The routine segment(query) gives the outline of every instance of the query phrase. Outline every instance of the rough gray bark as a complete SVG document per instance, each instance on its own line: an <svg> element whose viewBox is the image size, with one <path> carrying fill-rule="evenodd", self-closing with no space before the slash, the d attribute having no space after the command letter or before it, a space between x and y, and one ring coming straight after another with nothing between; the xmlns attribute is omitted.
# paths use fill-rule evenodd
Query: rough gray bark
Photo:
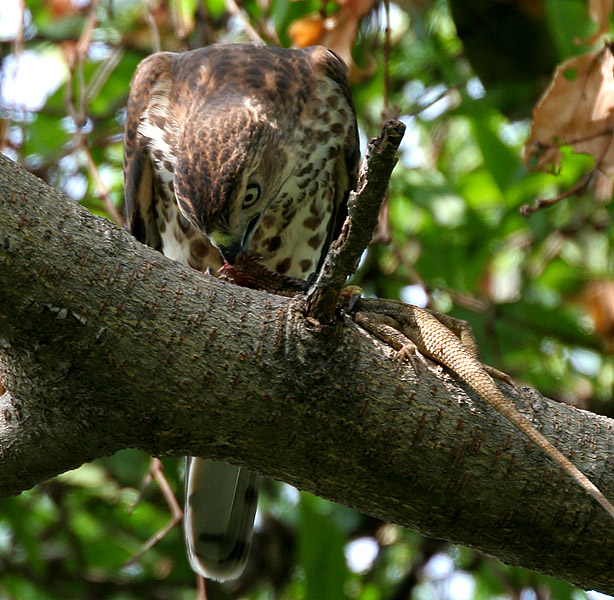
<svg viewBox="0 0 614 600"><path fill-rule="evenodd" d="M614 594L614 524L603 511L501 417L435 365L418 375L344 316L328 327L303 317L301 299L292 300L234 286L184 268L134 241L128 234L63 197L0 154L0 375L9 392L0 398L0 496L11 495L86 461L132 446L158 456L198 455L244 464L257 471L373 515L437 537L472 546L509 562L562 578L580 586ZM610 497L614 499L614 421L552 402L531 389L516 390L502 384L503 392Z"/></svg>

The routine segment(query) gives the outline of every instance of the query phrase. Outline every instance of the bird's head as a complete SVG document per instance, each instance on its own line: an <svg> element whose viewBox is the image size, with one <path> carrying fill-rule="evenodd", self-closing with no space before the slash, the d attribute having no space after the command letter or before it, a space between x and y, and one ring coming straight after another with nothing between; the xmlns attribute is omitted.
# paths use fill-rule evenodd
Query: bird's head
<svg viewBox="0 0 614 600"><path fill-rule="evenodd" d="M233 264L238 253L248 253L251 240L261 221L263 214L277 194L283 182L288 176L289 162L287 153L281 148L277 125L266 119L244 99L239 105L226 103L221 112L208 107L202 116L195 115L183 133L182 148L175 168L174 187L179 207L186 218L209 238L229 263Z"/></svg>
<svg viewBox="0 0 614 600"><path fill-rule="evenodd" d="M236 193L230 202L230 209L227 223L213 222L206 233L210 239L229 263L233 264L238 254L248 252L252 236L255 231L268 204L267 199L263 197L261 180L251 176L249 181L238 186Z"/></svg>

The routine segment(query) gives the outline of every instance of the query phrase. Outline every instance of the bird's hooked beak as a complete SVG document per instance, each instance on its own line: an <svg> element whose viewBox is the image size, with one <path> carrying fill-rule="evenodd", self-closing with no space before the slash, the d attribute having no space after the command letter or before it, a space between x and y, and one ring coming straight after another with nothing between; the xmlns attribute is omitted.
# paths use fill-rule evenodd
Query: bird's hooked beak
<svg viewBox="0 0 614 600"><path fill-rule="evenodd" d="M236 259L239 254L247 254L251 240L253 234L259 221L260 215L257 215L251 219L244 231L240 236L236 236L218 231L213 231L209 236L214 245L218 248L223 257L229 264L233 265Z"/></svg>
<svg viewBox="0 0 614 600"><path fill-rule="evenodd" d="M214 231L209 236L214 245L218 248L224 259L230 264L234 264L237 256L243 250L242 241L240 240L237 241L232 235L223 233L218 231Z"/></svg>

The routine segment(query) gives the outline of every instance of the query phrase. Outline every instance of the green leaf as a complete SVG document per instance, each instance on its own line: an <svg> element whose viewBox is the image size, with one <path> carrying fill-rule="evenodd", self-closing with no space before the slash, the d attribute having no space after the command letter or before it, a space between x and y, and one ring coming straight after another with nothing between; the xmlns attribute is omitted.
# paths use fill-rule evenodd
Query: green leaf
<svg viewBox="0 0 614 600"><path fill-rule="evenodd" d="M34 120L28 128L25 142L23 146L24 155L39 155L43 161L51 160L58 155L65 144L69 141L71 137L67 132L62 122L56 117L39 112Z"/></svg>
<svg viewBox="0 0 614 600"><path fill-rule="evenodd" d="M586 47L578 43L578 40L586 40L596 28L595 24L589 17L587 3L582 0L545 0L544 5L546 18L561 60L586 52Z"/></svg>
<svg viewBox="0 0 614 600"><path fill-rule="evenodd" d="M307 493L302 493L299 510L300 514L300 522L298 536L299 560L305 572L305 600L335 600L344 598L344 585L349 573L346 564L343 551L345 539L333 518L322 510L324 505L323 501Z"/></svg>
<svg viewBox="0 0 614 600"><path fill-rule="evenodd" d="M483 155L485 167L490 173L502 192L525 175L526 171L520 159L518 152L503 143L497 134L497 128L501 123L500 119L484 117L483 115L472 120L474 134Z"/></svg>

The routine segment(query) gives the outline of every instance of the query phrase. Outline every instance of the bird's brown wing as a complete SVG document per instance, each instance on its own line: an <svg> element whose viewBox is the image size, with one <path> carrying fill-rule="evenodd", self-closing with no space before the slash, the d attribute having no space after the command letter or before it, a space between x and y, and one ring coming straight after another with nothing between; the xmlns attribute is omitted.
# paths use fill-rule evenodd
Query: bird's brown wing
<svg viewBox="0 0 614 600"><path fill-rule="evenodd" d="M126 217L126 226L136 239L156 249L160 249L160 238L156 227L153 202L155 181L146 142L139 133L139 125L150 100L154 85L161 80L170 80L170 72L172 53L156 53L140 63L131 83L131 89L127 109L124 145L124 210Z"/></svg>
<svg viewBox="0 0 614 600"><path fill-rule="evenodd" d="M337 86L351 110L352 114L347 117L353 119L353 127L348 128L343 152L340 156L335 170L336 186L335 208L331 218L327 237L318 269L319 269L332 242L338 238L347 214L347 201L350 192L356 189L360 156L359 142L354 103L347 75L348 69L345 63L335 52L322 46L316 46L304 49L311 54L316 71L332 80Z"/></svg>
<svg viewBox="0 0 614 600"><path fill-rule="evenodd" d="M357 125L356 126L355 108L352 94L347 76L348 72L348 68L344 62L336 53L329 49L320 46L316 46L308 49L311 53L315 68L330 79L335 82L352 111L352 116L354 123L354 127L349 130L344 151L345 164L349 179L350 191L356 188L357 177L360 155Z"/></svg>

